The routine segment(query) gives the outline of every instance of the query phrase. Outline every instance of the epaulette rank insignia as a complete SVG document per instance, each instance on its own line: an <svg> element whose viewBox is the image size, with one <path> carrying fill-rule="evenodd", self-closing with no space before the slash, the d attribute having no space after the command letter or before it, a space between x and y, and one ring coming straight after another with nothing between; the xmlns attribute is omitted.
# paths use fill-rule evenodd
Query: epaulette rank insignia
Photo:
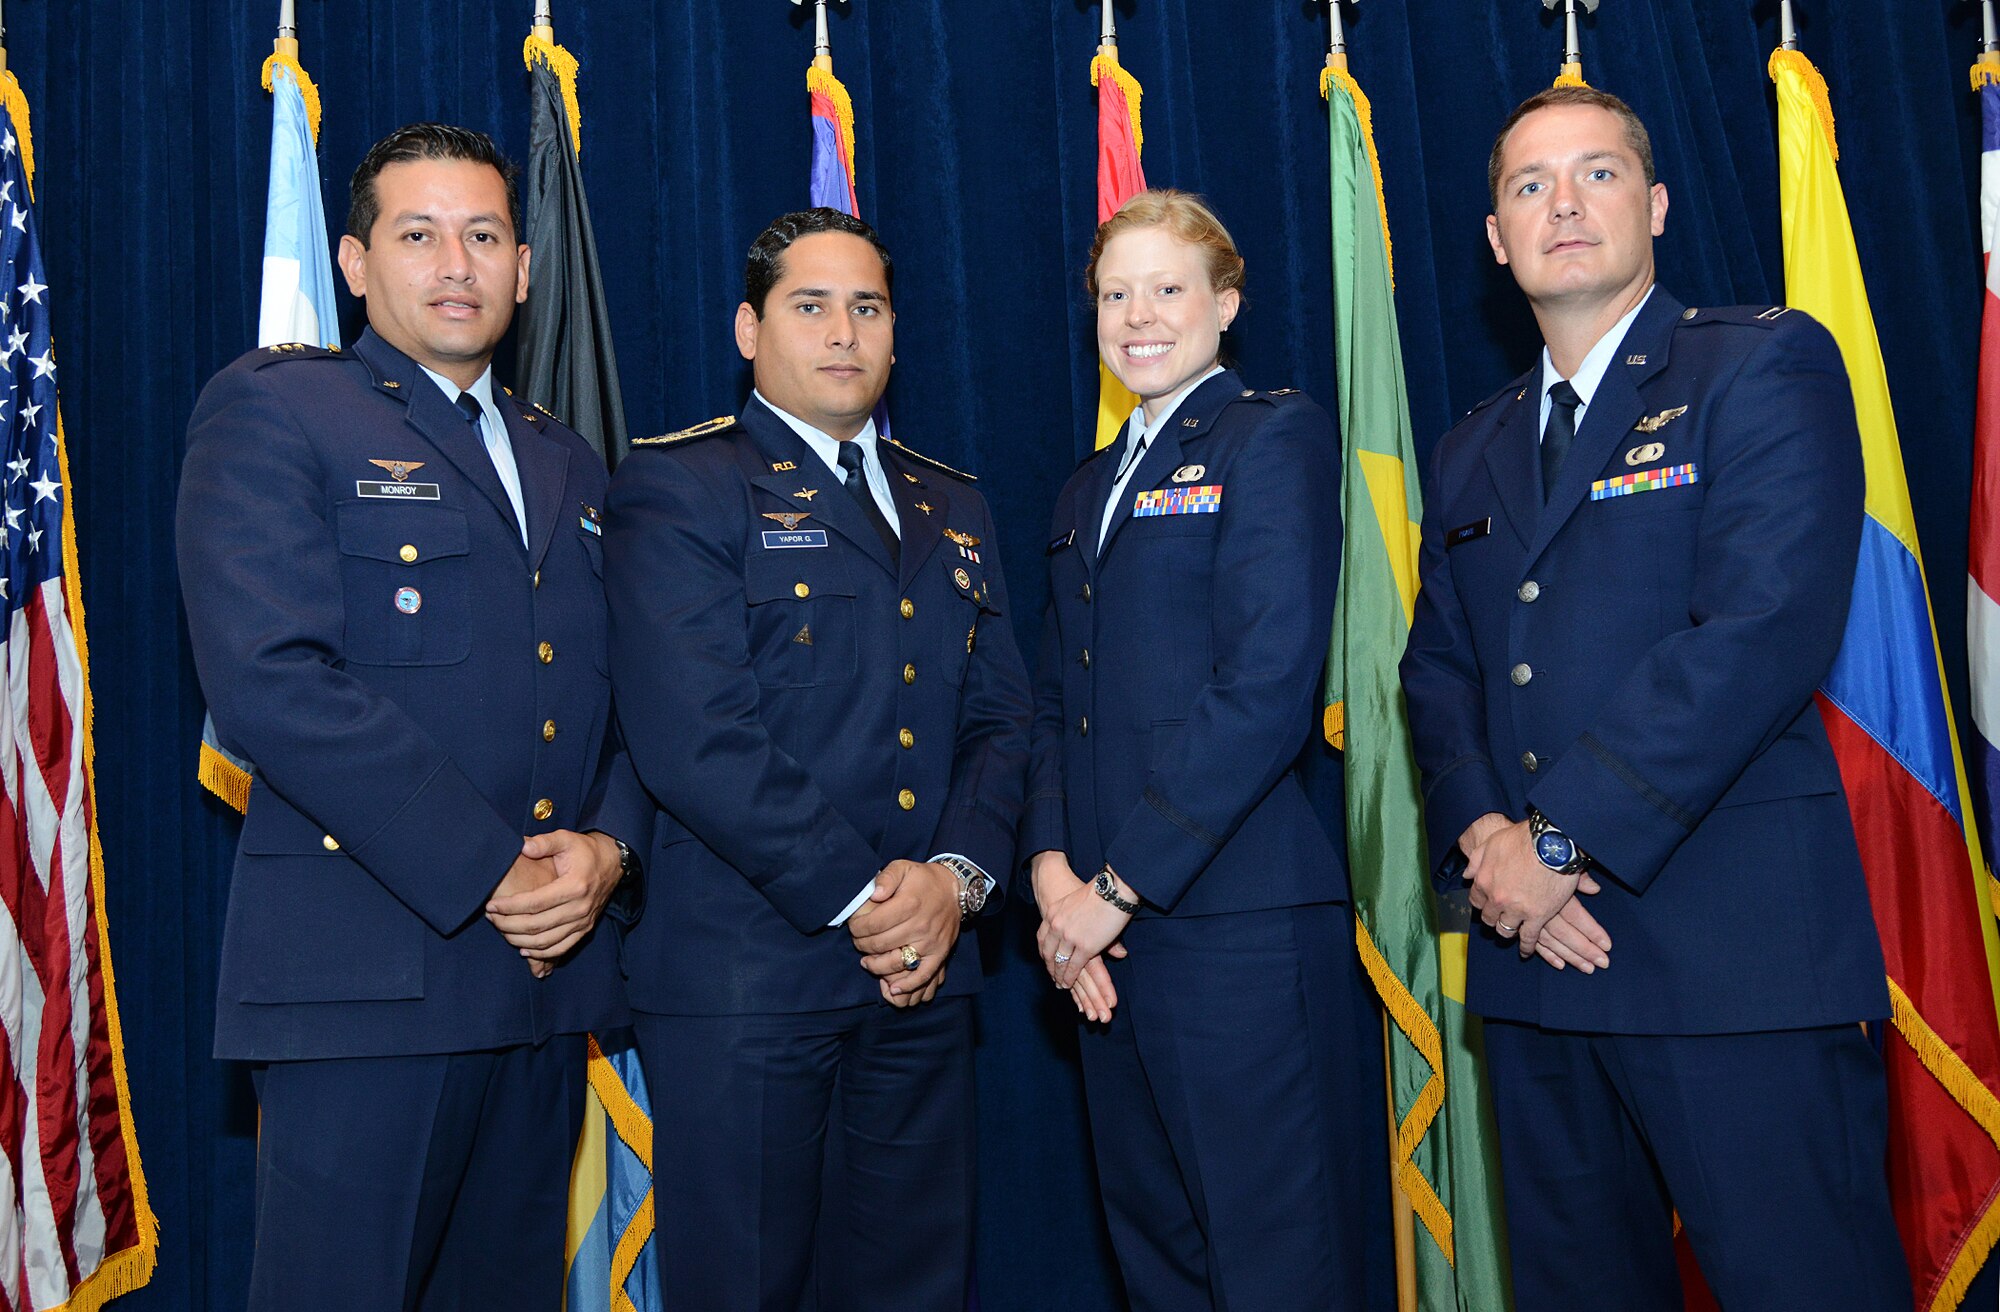
<svg viewBox="0 0 2000 1312"><path fill-rule="evenodd" d="M977 482L976 476L964 472L935 459L916 452L893 438L888 438L887 441L899 451L920 463L969 482Z"/></svg>
<svg viewBox="0 0 2000 1312"><path fill-rule="evenodd" d="M532 408L548 418L561 422L556 415L546 407L538 402L532 402Z"/></svg>
<svg viewBox="0 0 2000 1312"><path fill-rule="evenodd" d="M725 415L677 432L633 440L632 446L664 445L701 437L718 432L735 424L735 417Z"/></svg>

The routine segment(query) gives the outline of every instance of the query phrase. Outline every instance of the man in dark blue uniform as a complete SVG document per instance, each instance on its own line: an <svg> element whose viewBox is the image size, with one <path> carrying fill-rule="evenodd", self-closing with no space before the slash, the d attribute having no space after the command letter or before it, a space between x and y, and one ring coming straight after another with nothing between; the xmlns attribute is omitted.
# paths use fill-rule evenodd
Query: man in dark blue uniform
<svg viewBox="0 0 2000 1312"><path fill-rule="evenodd" d="M1837 769L1813 696L1841 642L1858 551L1864 476L1849 386L1835 341L1807 316L1778 307L1686 309L1654 284L1652 246L1668 211L1643 124L1616 98L1578 87L1535 96L1510 118L1492 155L1490 244L1528 296L1547 344L1538 367L1477 408L1439 444L1423 534L1422 587L1403 671L1433 853L1453 883L1463 874L1489 931L1470 944L1467 1005L1482 1015L1495 1097L1518 1309L1680 1307L1672 1243L1676 1212L1724 1308L1907 1308L1912 1296L1886 1193L1883 1068L1858 1022L1888 1015L1882 960Z"/></svg>
<svg viewBox="0 0 2000 1312"><path fill-rule="evenodd" d="M628 987L658 1124L683 1128L655 1139L658 1264L676 1301L709 1312L817 1305L828 1310L960 1307L969 1275L974 1174L971 994L982 979L975 942L960 925L999 903L1025 787L1027 687L1012 631L989 511L969 479L886 439L872 421L894 353L890 258L869 226L826 208L781 217L753 245L735 336L757 386L742 415L635 446L615 477L605 534L613 680L635 768L661 809L649 857L650 911L624 944Z"/></svg>
<svg viewBox="0 0 2000 1312"><path fill-rule="evenodd" d="M289 345L250 353L211 381L192 419L176 534L196 666L220 735L257 766L230 893L218 997L216 1055L261 1063L254 1308L556 1307L562 1298L566 1178L582 1107L584 1031L624 1019L615 945L592 928L628 866L617 838L646 831L651 812L612 744L599 529L607 471L569 428L511 399L493 381L488 361L528 286L529 250L517 244L513 171L483 134L418 124L378 142L358 170L339 262L371 325L350 353Z"/></svg>

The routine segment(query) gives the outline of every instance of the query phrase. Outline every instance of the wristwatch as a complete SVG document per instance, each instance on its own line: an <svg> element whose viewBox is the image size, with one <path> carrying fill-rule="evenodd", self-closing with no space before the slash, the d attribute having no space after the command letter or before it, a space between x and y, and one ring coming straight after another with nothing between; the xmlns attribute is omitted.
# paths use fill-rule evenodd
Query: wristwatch
<svg viewBox="0 0 2000 1312"><path fill-rule="evenodd" d="M970 862L956 856L944 855L936 858L936 862L953 871L957 878L959 887L959 904L962 921L972 919L982 912L988 897L988 878Z"/></svg>
<svg viewBox="0 0 2000 1312"><path fill-rule="evenodd" d="M615 836L606 834L614 843L618 854L621 885L636 873L638 862L634 853L623 841Z"/></svg>
<svg viewBox="0 0 2000 1312"><path fill-rule="evenodd" d="M1140 904L1125 899L1118 893L1113 870L1107 864L1096 876L1091 885L1092 890L1102 899L1129 916L1137 913Z"/></svg>
<svg viewBox="0 0 2000 1312"><path fill-rule="evenodd" d="M1566 876L1578 874L1589 865L1590 860L1569 836L1558 828L1536 808L1530 807L1528 811L1531 841L1536 858L1551 872Z"/></svg>

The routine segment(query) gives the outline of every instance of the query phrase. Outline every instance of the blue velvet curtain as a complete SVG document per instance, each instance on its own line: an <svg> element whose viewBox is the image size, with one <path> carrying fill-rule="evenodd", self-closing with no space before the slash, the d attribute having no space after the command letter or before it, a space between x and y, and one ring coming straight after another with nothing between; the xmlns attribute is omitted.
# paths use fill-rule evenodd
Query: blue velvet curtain
<svg viewBox="0 0 2000 1312"><path fill-rule="evenodd" d="M242 1071L210 1061L210 1008L234 825L192 782L200 709L171 567L171 511L187 417L202 382L252 341L271 109L256 79L275 27L276 0L149 0L79 5L13 0L9 56L33 103L44 241L53 291L96 682L99 795L115 956L142 1152L164 1230L159 1275L124 1307L194 1309L240 1306L248 1267L253 1109ZM834 55L857 105L861 205L897 252L902 354L891 397L900 437L985 479L1029 651L1044 591L1040 534L1057 489L1088 444L1097 373L1080 277L1094 215L1093 101L1086 70L1100 21L1096 0L856 0L835 10ZM775 0L556 0L557 36L582 61L583 165L597 222L632 432L659 432L737 409L748 379L727 334L746 245L764 222L805 199L810 13ZM1868 5L1800 0L1801 44L1827 74L1839 118L1843 172L1888 363L1947 664L1962 705L1964 548L1980 261L1976 230L1977 126L1965 74L1977 37L1977 6L1937 0ZM1530 362L1539 342L1517 293L1484 249L1484 157L1505 110L1553 79L1561 33L1535 0L1371 0L1347 11L1353 70L1372 98L1396 253L1397 290L1419 447ZM1230 345L1250 382L1331 397L1326 111L1315 90L1326 39L1324 0L1118 0L1123 61L1144 83L1147 177L1209 194L1249 259L1249 304ZM1763 64L1777 37L1777 0L1613 0L1584 30L1589 79L1628 98L1651 125L1673 206L1659 251L1663 281L1689 304L1772 301L1782 296L1772 99ZM1028 921L1018 915L997 931L1007 950L981 1004L982 1306L1120 1306L1095 1206L1066 1017L1030 962ZM413 118L444 118L490 130L518 157L527 145L527 85L519 54L530 0L298 0L303 58L326 102L321 152L329 214L340 227L348 173L373 138ZM1379 1022L1356 1017L1357 1143L1381 1145ZM1374 1285L1388 1298L1382 1233ZM361 314L341 293L350 339Z"/></svg>

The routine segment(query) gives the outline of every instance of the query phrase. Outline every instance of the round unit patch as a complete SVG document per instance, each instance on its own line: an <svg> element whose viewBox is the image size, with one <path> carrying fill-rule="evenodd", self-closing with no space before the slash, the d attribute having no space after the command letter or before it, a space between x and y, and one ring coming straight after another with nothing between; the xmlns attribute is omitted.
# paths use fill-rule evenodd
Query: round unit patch
<svg viewBox="0 0 2000 1312"><path fill-rule="evenodd" d="M969 589L971 585L970 577L962 567L954 570L954 580L961 589Z"/></svg>
<svg viewBox="0 0 2000 1312"><path fill-rule="evenodd" d="M415 615L422 607L422 596L416 588L404 587L395 592L394 602L396 609L407 615Z"/></svg>

